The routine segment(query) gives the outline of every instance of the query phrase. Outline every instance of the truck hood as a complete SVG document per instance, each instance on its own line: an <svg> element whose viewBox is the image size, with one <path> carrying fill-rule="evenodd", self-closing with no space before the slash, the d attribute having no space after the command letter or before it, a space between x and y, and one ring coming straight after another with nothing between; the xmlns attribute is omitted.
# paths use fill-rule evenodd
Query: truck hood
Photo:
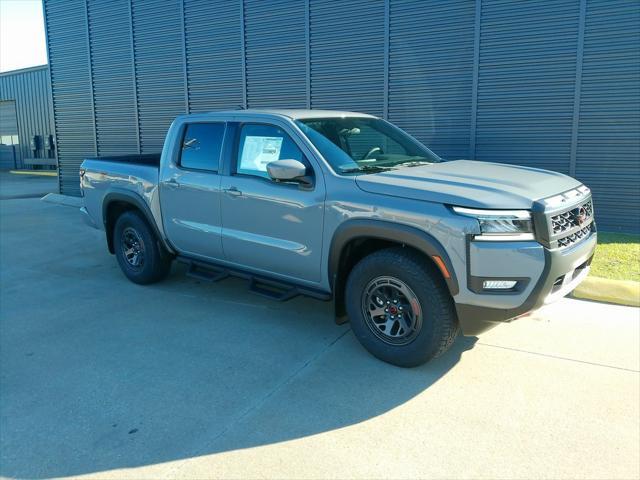
<svg viewBox="0 0 640 480"><path fill-rule="evenodd" d="M380 173L357 175L356 180L358 187L367 192L405 198L476 208L519 209L529 209L536 200L552 196L578 187L581 183L571 177L555 172L534 168L495 163L466 160L457 160L422 166L407 167Z"/></svg>

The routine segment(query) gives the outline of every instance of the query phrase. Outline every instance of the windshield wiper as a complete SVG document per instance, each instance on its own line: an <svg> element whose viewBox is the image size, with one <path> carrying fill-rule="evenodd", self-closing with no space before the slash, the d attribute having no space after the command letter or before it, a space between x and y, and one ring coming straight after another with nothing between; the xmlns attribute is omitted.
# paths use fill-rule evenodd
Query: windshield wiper
<svg viewBox="0 0 640 480"><path fill-rule="evenodd" d="M341 173L355 173L359 172L376 173L395 169L395 167L388 167L372 165L361 165L363 166L355 167L351 168L341 169Z"/></svg>
<svg viewBox="0 0 640 480"><path fill-rule="evenodd" d="M397 166L412 167L426 165L430 165L434 162L424 161L405 161L407 162L402 162L395 165Z"/></svg>

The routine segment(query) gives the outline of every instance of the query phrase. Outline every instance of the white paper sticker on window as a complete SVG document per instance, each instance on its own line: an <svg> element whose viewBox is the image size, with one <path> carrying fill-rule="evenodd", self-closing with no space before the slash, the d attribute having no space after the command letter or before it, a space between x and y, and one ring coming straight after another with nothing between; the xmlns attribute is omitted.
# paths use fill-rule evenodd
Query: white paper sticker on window
<svg viewBox="0 0 640 480"><path fill-rule="evenodd" d="M244 170L254 170L266 172L268 163L279 159L282 146L283 137L246 136L245 138L240 163L240 168Z"/></svg>

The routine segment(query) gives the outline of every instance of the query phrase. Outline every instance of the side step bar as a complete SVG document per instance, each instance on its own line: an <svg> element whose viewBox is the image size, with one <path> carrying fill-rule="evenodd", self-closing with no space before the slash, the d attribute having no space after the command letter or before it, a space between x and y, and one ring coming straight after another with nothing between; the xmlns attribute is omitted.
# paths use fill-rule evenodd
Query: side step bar
<svg viewBox="0 0 640 480"><path fill-rule="evenodd" d="M298 289L292 286L286 286L282 284L276 284L276 283L253 277L249 281L249 291L254 293L276 301L281 301L281 302L289 300L299 295L300 293Z"/></svg>
<svg viewBox="0 0 640 480"><path fill-rule="evenodd" d="M211 266L211 267L193 262L188 265L189 267L187 272L187 276L194 278L198 280L210 282L216 282L228 277L229 275L228 271Z"/></svg>
<svg viewBox="0 0 640 480"><path fill-rule="evenodd" d="M216 282L231 276L242 278L249 281L248 289L253 293L273 300L283 302L302 295L326 301L331 300L332 296L328 293L260 276L241 270L232 269L182 256L178 256L176 260L188 266L187 275L200 281L211 282Z"/></svg>

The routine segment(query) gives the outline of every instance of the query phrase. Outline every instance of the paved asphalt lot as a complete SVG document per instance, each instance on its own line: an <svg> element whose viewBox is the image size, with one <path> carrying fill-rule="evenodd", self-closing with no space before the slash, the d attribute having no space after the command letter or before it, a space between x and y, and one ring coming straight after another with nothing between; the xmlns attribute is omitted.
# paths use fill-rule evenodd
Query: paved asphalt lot
<svg viewBox="0 0 640 480"><path fill-rule="evenodd" d="M35 478L88 475L105 478L382 478L638 478L640 474L640 310L567 299L518 322L495 329L477 338L460 338L448 355L420 368L405 370L375 360L360 347L347 327L334 325L329 304L299 297L282 305L250 294L239 279L203 285L185 276L178 266L167 281L147 288L133 285L122 276L113 257L106 252L103 235L82 225L77 210L32 199L0 200L0 476ZM33 189L33 181L2 176L0 194L24 181ZM48 190L51 179L44 179L41 189Z"/></svg>

